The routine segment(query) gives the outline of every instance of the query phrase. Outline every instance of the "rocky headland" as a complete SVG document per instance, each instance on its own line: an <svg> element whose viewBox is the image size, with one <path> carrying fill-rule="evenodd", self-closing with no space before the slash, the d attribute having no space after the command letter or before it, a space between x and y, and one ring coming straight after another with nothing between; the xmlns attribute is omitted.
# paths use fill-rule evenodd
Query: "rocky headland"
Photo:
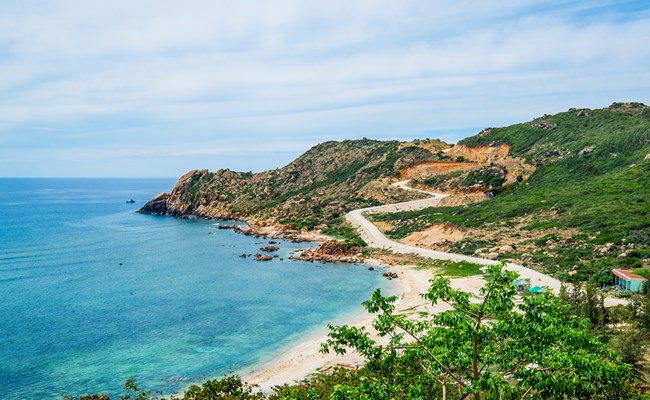
<svg viewBox="0 0 650 400"><path fill-rule="evenodd" d="M343 218L351 210L426 198L425 194L392 186L396 181L409 180L412 187L450 195L441 200L437 209L373 216L372 221L391 238L438 250L521 262L568 279L583 280L598 273L606 280L610 268L648 268L650 238L647 233L648 209L644 205L650 183L648 179L650 109L641 103L615 103L603 110L573 109L554 115L544 115L531 121L503 128L487 128L455 145L429 139L404 142L361 139L319 144L283 168L257 173L249 172L194 170L183 175L169 194L163 193L146 203L139 212L148 214L244 221L246 225L235 224L230 228L245 235L301 241L326 241L326 237L344 239L347 244L363 246L363 242ZM360 260L357 254L338 252L327 247L303 253L302 258L313 260ZM598 250L608 243L618 250L606 254ZM617 252L626 256L612 257Z"/></svg>

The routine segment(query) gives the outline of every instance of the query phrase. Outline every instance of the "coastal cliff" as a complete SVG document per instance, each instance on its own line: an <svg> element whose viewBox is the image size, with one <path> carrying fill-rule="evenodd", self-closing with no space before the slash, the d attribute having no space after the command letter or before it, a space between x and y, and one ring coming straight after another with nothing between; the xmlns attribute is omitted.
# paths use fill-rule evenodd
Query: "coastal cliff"
<svg viewBox="0 0 650 400"><path fill-rule="evenodd" d="M170 194L163 193L146 203L139 212L149 214L188 217L234 219L243 220L259 225L281 225L291 229L313 229L320 225L330 225L351 209L384 203L402 201L422 197L418 194L403 191L388 185L392 178L399 177L401 170L419 163L438 160L445 156L439 151L449 148L448 144L438 141L431 141L428 146L409 145L396 141L380 141L364 139L322 143L316 146L283 168L257 173L236 172L226 169L210 172L206 170L192 170L180 178Z"/></svg>
<svg viewBox="0 0 650 400"><path fill-rule="evenodd" d="M260 173L236 172L226 169L211 172L207 170L192 170L181 177L169 194L163 193L146 203L139 212L147 214L205 218L235 219L245 221L254 226L278 226L291 230L316 230L340 225L344 214L352 209L423 198L419 192L400 190L390 184L398 179L412 179L417 184L420 177L439 176L442 172L461 171L463 177L473 171L496 165L508 165L508 172L502 167L491 168L498 173L502 173L512 184L515 174L527 176L535 170L521 161L508 156L509 147L502 143L487 144L478 148L450 145L441 141L428 139L405 142L361 139L322 143L312 148L285 167ZM456 188L447 184L446 191L478 194L471 201L484 200L493 188L490 182L481 182L471 187Z"/></svg>

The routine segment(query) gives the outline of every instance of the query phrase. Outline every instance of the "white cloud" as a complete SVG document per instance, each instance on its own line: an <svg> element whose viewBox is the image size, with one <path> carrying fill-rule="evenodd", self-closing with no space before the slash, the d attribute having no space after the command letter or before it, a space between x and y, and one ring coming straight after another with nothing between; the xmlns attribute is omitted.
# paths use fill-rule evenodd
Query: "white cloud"
<svg viewBox="0 0 650 400"><path fill-rule="evenodd" d="M3 6L0 23L0 119L18 122L0 126L0 142L23 148L97 146L122 142L124 153L163 140L166 147L199 147L204 139L227 140L233 136L242 141L277 140L279 149L297 138L314 143L344 136L407 137L412 133L510 123L574 106L603 106L618 100L649 101L650 44L646 37L650 29L650 13L645 9L621 19L614 2L591 3L598 10L586 9L583 2L504 1L500 2L450 1L236 1L103 1L84 2L60 1L27 1ZM46 138L38 126L55 128ZM12 174L6 168L0 168L0 175Z"/></svg>

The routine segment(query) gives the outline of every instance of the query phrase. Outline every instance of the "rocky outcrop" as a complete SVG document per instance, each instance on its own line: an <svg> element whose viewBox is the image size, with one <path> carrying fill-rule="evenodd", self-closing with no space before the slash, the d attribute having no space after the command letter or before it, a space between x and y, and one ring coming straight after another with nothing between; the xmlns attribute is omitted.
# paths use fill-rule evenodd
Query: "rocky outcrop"
<svg viewBox="0 0 650 400"><path fill-rule="evenodd" d="M546 120L543 119L538 122L537 122L536 126L540 128L548 130L552 130L557 128L557 124L550 122Z"/></svg>
<svg viewBox="0 0 650 400"><path fill-rule="evenodd" d="M274 252L279 250L279 247L270 245L268 246L267 246L260 248L261 251L266 252Z"/></svg>
<svg viewBox="0 0 650 400"><path fill-rule="evenodd" d="M591 145L583 148L579 151L578 151L577 155L580 157L590 153L594 151L595 146Z"/></svg>
<svg viewBox="0 0 650 400"><path fill-rule="evenodd" d="M388 280L397 279L398 279L398 275L397 273L388 271L383 273L382 276L388 279Z"/></svg>
<svg viewBox="0 0 650 400"><path fill-rule="evenodd" d="M141 213L187 217L214 218L243 220L252 225L285 225L290 229L302 229L305 220L312 222L309 228L335 219L350 209L383 202L403 201L404 191L385 192L381 190L369 190L371 182L395 176L399 169L438 157L426 148L412 144L407 146L397 141L379 141L363 139L354 141L328 142L316 146L283 168L254 174L238 172L224 169L213 172L206 170L191 170L179 179L170 194L154 199L141 209ZM382 187L390 187L389 181Z"/></svg>
<svg viewBox="0 0 650 400"><path fill-rule="evenodd" d="M349 245L343 242L331 240L321 244L317 249L307 249L297 254L290 257L290 258L304 261L330 263L334 262L343 263L360 263L364 262L364 258L358 247Z"/></svg>
<svg viewBox="0 0 650 400"><path fill-rule="evenodd" d="M166 193L161 193L145 204L138 212L145 214L160 215L167 215L167 202L170 197L170 195Z"/></svg>

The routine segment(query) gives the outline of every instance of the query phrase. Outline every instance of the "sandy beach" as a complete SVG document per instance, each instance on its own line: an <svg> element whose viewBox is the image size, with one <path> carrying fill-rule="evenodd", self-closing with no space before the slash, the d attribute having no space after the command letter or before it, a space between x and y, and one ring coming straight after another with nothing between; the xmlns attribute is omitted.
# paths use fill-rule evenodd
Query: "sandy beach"
<svg viewBox="0 0 650 400"><path fill-rule="evenodd" d="M326 332L306 338L305 341L265 364L256 366L241 372L243 380L258 387L262 392L270 392L274 386L299 381L316 372L330 369L336 366L342 366L354 368L363 364L363 360L357 352L350 351L344 355L340 356L333 353L323 355L320 351L322 342L326 340ZM401 266L397 267L386 267L388 271L396 272L400 278L395 280L398 285L397 291L399 299L397 312L440 311L450 308L445 304L437 304L434 310L419 294L426 292L429 286L429 281L434 275L434 270L416 270L414 266ZM451 279L452 286L468 291L477 292L483 284L482 276ZM365 328L373 332L371 325L374 316L363 312L350 318L347 324ZM380 263L375 259L375 264Z"/></svg>

